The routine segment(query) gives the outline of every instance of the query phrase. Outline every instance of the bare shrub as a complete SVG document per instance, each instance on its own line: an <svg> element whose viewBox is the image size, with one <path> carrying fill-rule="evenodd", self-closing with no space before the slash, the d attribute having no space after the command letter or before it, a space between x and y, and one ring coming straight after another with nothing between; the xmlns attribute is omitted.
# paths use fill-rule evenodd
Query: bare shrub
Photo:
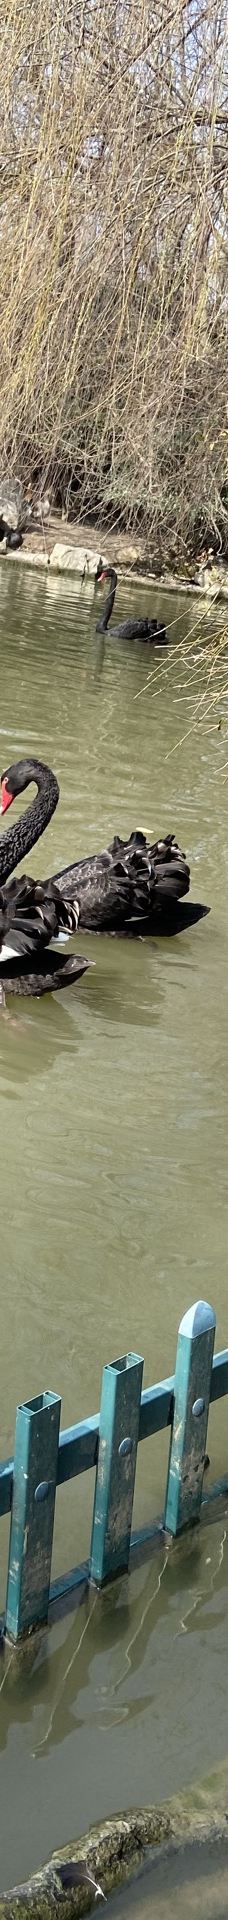
<svg viewBox="0 0 228 1920"><path fill-rule="evenodd" d="M226 0L91 0L28 0L8 0L1 26L1 70L4 77L0 110L1 182L1 394L0 443L1 463L54 487L79 510L120 515L126 527L142 524L153 557L185 558L206 537L226 547L228 522L227 430L227 143Z"/></svg>

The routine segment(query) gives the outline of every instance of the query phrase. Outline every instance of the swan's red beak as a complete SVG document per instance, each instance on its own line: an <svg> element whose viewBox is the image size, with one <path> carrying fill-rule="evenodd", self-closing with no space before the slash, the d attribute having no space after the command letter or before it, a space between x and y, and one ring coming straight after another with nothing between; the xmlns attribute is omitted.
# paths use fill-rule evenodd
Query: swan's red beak
<svg viewBox="0 0 228 1920"><path fill-rule="evenodd" d="M12 803L14 797L12 793L7 789L6 784L4 778L1 785L1 798L0 813L3 814Z"/></svg>

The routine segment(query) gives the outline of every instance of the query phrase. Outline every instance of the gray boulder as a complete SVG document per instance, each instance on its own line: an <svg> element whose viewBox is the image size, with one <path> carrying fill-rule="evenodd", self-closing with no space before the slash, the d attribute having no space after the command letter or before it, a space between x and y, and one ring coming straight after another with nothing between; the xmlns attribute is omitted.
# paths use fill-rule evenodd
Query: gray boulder
<svg viewBox="0 0 228 1920"><path fill-rule="evenodd" d="M20 524L22 516L23 488L19 479L6 476L0 482L0 515L7 523L10 528L17 530Z"/></svg>
<svg viewBox="0 0 228 1920"><path fill-rule="evenodd" d="M101 560L101 556L97 550L91 549L86 550L85 546L57 542L54 546L50 555L50 568L57 572L65 572L76 573L80 575L82 579L95 578L97 573L98 565Z"/></svg>

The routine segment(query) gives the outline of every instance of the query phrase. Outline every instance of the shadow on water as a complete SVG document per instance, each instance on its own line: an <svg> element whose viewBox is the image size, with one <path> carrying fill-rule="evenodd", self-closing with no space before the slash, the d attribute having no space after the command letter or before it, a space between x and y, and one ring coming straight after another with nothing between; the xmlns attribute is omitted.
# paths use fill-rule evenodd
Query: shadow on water
<svg viewBox="0 0 228 1920"><path fill-rule="evenodd" d="M112 1681L102 1678L99 1684L92 1687L92 1698L86 1710L86 1721L105 1732L115 1724L123 1722L129 1713L125 1691L127 1680L142 1669L151 1634L151 1612L153 1631L176 1591L177 1573L176 1566L177 1550L173 1549L174 1565L170 1572L169 1551L162 1541L161 1550L157 1547L144 1582L143 1597L131 1591L127 1577L115 1583L115 1588L99 1594L82 1588L73 1608L73 1617L63 1644L54 1649L46 1629L38 1638L11 1655L7 1646L4 1652L0 1674L5 1672L6 1683L0 1723L0 1750L4 1749L12 1718L27 1721L32 1719L45 1697L46 1719L45 1732L36 1746L35 1757L39 1758L52 1747L85 1724L85 1694L89 1686L91 1667L95 1661L102 1674L103 1656L106 1668L111 1654L113 1664L118 1655L118 1677ZM139 1691L130 1706L131 1719L141 1715L142 1710L151 1706L151 1691L149 1699ZM197 1578L198 1555L195 1549L192 1573ZM180 1571L180 1589L185 1586L186 1573ZM161 1582L168 1566L168 1582L161 1588Z"/></svg>
<svg viewBox="0 0 228 1920"><path fill-rule="evenodd" d="M0 1731L0 1749L4 1751L12 1723L32 1724L33 1758L41 1761L49 1752L86 1727L97 1732L97 1738L112 1735L118 1727L137 1724L139 1735L152 1713L156 1725L159 1690L163 1696L164 1726L165 1722L166 1675L172 1659L174 1682L184 1634L188 1629L198 1640L199 1630L211 1639L216 1629L226 1622L226 1607L221 1539L225 1537L226 1510L224 1504L221 1517L216 1516L212 1536L206 1518L201 1531L181 1540L150 1543L148 1565L132 1571L130 1580L125 1576L101 1593L82 1586L77 1593L54 1606L52 1635L45 1629L29 1642L12 1653L6 1645L0 1669L3 1680ZM165 1674L161 1668L161 1646L165 1660ZM67 1609L71 1611L70 1624L67 1628ZM211 1606L216 1581L215 1605ZM63 1617L65 1612L65 1629L63 1638Z"/></svg>

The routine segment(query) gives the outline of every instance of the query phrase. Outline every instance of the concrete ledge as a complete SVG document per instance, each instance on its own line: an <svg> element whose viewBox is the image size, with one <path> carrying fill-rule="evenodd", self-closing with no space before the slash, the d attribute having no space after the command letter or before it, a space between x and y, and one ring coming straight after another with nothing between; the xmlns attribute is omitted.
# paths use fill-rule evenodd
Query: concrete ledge
<svg viewBox="0 0 228 1920"><path fill-rule="evenodd" d="M167 573L159 575L143 569L143 562L136 569L132 559L118 555L117 551L115 559L119 577L135 583L136 587L141 585L152 588L157 593L173 593L218 604L228 602L228 570L215 569L210 573L206 569L193 580ZM86 546L56 542L49 553L48 548L34 549L24 546L14 551L4 551L4 546L0 544L0 561L11 564L17 563L37 569L48 569L55 575L67 573L80 579L83 585L94 583L99 562L102 558L104 566L111 564L108 556Z"/></svg>
<svg viewBox="0 0 228 1920"><path fill-rule="evenodd" d="M8 549L4 552L2 543L0 546L0 558L4 559L4 562L8 562L13 565L19 562L23 566L27 565L28 567L45 569L49 568L49 555L44 549L35 551L29 550L24 547L12 551Z"/></svg>

